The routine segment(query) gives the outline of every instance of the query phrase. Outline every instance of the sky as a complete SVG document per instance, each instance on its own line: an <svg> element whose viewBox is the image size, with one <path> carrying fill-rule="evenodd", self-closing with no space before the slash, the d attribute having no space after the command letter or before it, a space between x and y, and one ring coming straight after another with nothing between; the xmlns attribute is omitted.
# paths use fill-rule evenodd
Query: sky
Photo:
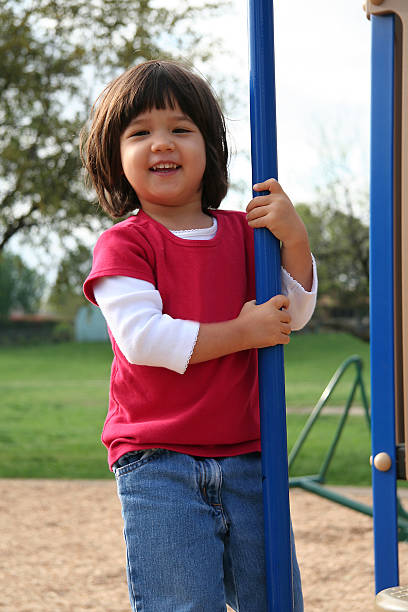
<svg viewBox="0 0 408 612"><path fill-rule="evenodd" d="M343 149L347 150L347 160L353 173L359 176L363 184L368 184L369 158L370 76L371 28L362 6L362 0L342 0L336 3L325 0L274 0L275 54L279 180L294 202L309 202L315 198L315 188L324 178L324 151L329 146L333 159ZM247 1L234 0L232 13L215 19L212 26L222 39L224 45L232 55L232 59L218 58L218 64L236 74L242 83L242 108L233 113L229 125L236 148L250 150L249 104L247 88L248 74ZM251 198L251 173L249 160L240 154L232 161L230 177L243 179L248 186L247 200ZM226 202L227 206L240 208L241 204L234 194ZM324 138L329 144L323 148Z"/></svg>

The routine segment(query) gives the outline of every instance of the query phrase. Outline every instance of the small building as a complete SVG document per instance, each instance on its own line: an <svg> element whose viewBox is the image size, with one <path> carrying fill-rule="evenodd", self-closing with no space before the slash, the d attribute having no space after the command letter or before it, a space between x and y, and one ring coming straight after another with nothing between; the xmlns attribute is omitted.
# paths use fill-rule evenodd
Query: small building
<svg viewBox="0 0 408 612"><path fill-rule="evenodd" d="M109 339L106 322L99 308L94 305L91 304L80 307L76 315L74 323L74 328L75 340L81 342L97 342L108 341Z"/></svg>
<svg viewBox="0 0 408 612"><path fill-rule="evenodd" d="M19 311L12 311L8 318L0 318L0 345L15 345L38 344L52 342L56 341L55 336L55 331L61 323L61 317L48 313L26 313Z"/></svg>

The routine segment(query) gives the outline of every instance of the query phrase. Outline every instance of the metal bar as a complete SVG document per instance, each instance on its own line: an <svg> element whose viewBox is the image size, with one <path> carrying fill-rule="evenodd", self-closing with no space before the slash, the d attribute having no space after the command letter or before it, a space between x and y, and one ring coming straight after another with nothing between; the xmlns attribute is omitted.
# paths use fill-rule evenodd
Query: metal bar
<svg viewBox="0 0 408 612"><path fill-rule="evenodd" d="M374 535L376 592L398 584L398 544L396 488L395 418L394 407L394 298L393 231L394 125L393 119L394 107L394 15L372 16L372 83L371 106L371 210L370 233L370 289L371 301L370 314L371 336L372 438L373 458L377 453L386 452L390 456L392 464L388 471L381 471L373 467Z"/></svg>
<svg viewBox="0 0 408 612"><path fill-rule="evenodd" d="M373 507L353 500L324 486L319 483L319 476L306 476L302 477L289 478L290 488L300 488L314 494L369 516L373 516ZM408 515L403 508L399 500L398 501L399 514L397 522L400 536L399 539L406 541L408 537Z"/></svg>
<svg viewBox="0 0 408 612"><path fill-rule="evenodd" d="M371 417L369 407L369 405L366 393L363 379L362 374L362 369L361 364L358 368L359 372L358 376L359 376L361 395L362 400L364 408L367 424L370 431L371 431Z"/></svg>
<svg viewBox="0 0 408 612"><path fill-rule="evenodd" d="M352 404L357 387L358 383L357 377L354 381L352 389L350 393L344 409L339 422L331 445L321 467L320 472L320 481L324 483L326 476L327 472L343 430L349 414L350 408Z"/></svg>
<svg viewBox="0 0 408 612"><path fill-rule="evenodd" d="M398 514L400 517L408 519L408 513L403 506L399 498L397 498ZM408 522L407 523L408 525Z"/></svg>
<svg viewBox="0 0 408 612"><path fill-rule="evenodd" d="M268 606L269 612L282 612L293 608L288 475L286 417L283 354L283 347L280 345L258 351L262 460L265 532L266 570ZM249 0L250 81L252 179L254 184L270 178L277 178L277 155L274 48L273 0ZM261 304L280 292L280 243L267 229L255 230L256 301Z"/></svg>
<svg viewBox="0 0 408 612"><path fill-rule="evenodd" d="M361 381L361 385L363 398L363 402L366 402L366 399L363 382L361 378L361 358L357 356L351 356L340 365L325 388L298 438L293 446L289 456L289 468L290 468L309 434L313 426L337 385L344 373L350 365L354 363L357 369L356 381L357 377ZM365 409L367 414L367 404L365 404Z"/></svg>
<svg viewBox="0 0 408 612"><path fill-rule="evenodd" d="M373 515L373 510L371 506L358 502L327 488L320 485L307 477L290 479L291 487L301 488L312 493L316 494L329 500L335 502L362 513L371 516Z"/></svg>

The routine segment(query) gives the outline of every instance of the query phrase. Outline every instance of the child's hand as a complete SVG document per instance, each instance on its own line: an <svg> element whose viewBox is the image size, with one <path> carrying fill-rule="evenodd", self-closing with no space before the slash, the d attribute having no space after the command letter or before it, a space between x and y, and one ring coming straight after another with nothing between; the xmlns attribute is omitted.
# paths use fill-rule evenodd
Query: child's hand
<svg viewBox="0 0 408 612"><path fill-rule="evenodd" d="M279 344L288 344L290 340L291 327L290 326L291 317L284 309L289 307L289 301L287 297L282 295L276 295L265 303L258 305L253 301L245 303L237 319L241 326L241 331L244 343L246 348L262 348L272 346Z"/></svg>
<svg viewBox="0 0 408 612"><path fill-rule="evenodd" d="M289 344L291 329L290 325L291 317L283 308L288 308L289 300L286 296L278 295L263 304L257 305L252 301L245 303L237 318L223 322L211 323L204 323L200 325L197 341L189 363L196 364L244 350L255 348L262 348L279 344Z"/></svg>
<svg viewBox="0 0 408 612"><path fill-rule="evenodd" d="M255 228L267 227L285 246L290 246L298 243L307 241L307 231L302 221L296 211L292 203L276 179L271 178L262 183L259 183L253 186L254 191L270 191L269 195L255 197L247 206L247 220L250 227Z"/></svg>

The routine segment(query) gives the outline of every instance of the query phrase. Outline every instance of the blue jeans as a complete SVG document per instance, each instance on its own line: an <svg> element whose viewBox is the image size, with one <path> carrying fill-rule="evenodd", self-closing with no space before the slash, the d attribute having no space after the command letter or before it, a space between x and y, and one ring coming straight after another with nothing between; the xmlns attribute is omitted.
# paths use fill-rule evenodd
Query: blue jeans
<svg viewBox="0 0 408 612"><path fill-rule="evenodd" d="M131 605L134 612L225 612L227 603L238 612L263 612L267 610L266 598L261 463L260 452L232 457L212 458L195 457L161 449L152 451L136 453L128 459L130 463L114 469L122 508L127 555L127 574ZM303 612L303 605L300 575L292 536L294 612Z"/></svg>

